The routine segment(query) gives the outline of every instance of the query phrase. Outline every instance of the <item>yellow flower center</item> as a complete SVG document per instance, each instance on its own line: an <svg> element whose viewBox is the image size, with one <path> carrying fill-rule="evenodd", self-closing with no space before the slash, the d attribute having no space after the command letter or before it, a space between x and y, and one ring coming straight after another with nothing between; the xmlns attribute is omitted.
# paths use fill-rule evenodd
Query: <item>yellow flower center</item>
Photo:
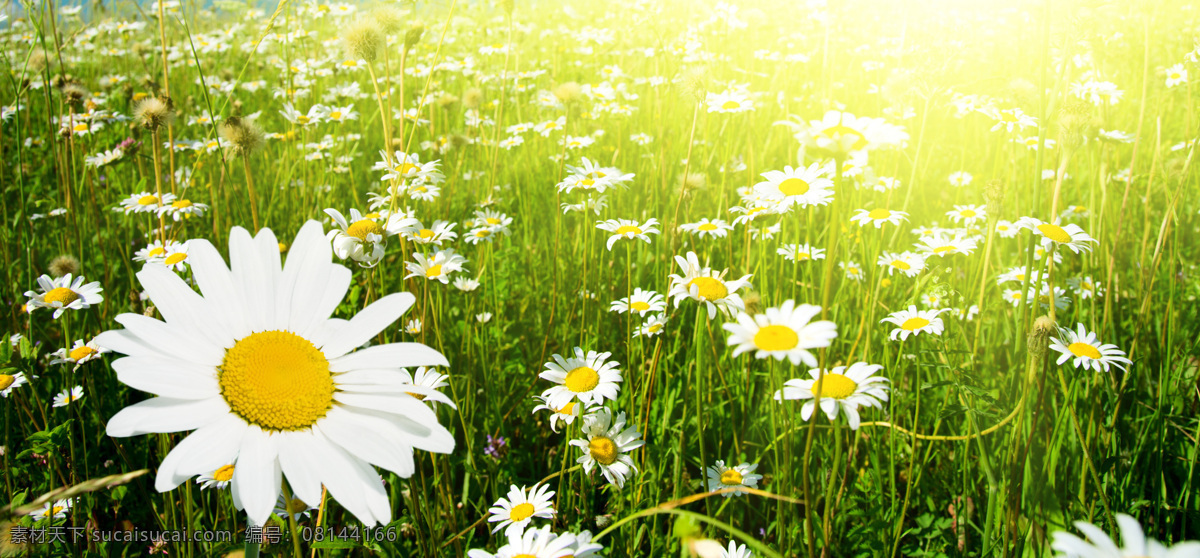
<svg viewBox="0 0 1200 558"><path fill-rule="evenodd" d="M868 214L868 217L873 220L881 220L890 217L891 213L888 209L880 208L871 210Z"/></svg>
<svg viewBox="0 0 1200 558"><path fill-rule="evenodd" d="M73 349L69 353L69 358L74 361L79 361L97 352L96 350L90 347L84 345Z"/></svg>
<svg viewBox="0 0 1200 558"><path fill-rule="evenodd" d="M589 443L589 453L594 460L604 465L610 465L615 462L618 456L618 449L614 441L609 438L601 436L596 436Z"/></svg>
<svg viewBox="0 0 1200 558"><path fill-rule="evenodd" d="M832 139L838 139L842 136L857 136L856 140L850 147L851 150L860 150L866 147L868 143L862 133L854 129L839 123L839 124L826 129L821 133Z"/></svg>
<svg viewBox="0 0 1200 558"><path fill-rule="evenodd" d="M305 124L309 123L310 119L305 115L298 115L296 118L298 124Z"/></svg>
<svg viewBox="0 0 1200 558"><path fill-rule="evenodd" d="M15 376L11 375L4 375L0 374L0 390L4 390L7 389L15 383Z"/></svg>
<svg viewBox="0 0 1200 558"><path fill-rule="evenodd" d="M156 196L151 194L140 197L137 201L138 205L146 206L147 205L157 204L158 200Z"/></svg>
<svg viewBox="0 0 1200 558"><path fill-rule="evenodd" d="M418 166L411 163L406 162L401 165L399 170L399 174L403 175L407 175L415 170L419 170Z"/></svg>
<svg viewBox="0 0 1200 558"><path fill-rule="evenodd" d="M906 320L900 327L907 331L914 331L930 324L930 321L921 317L913 317Z"/></svg>
<svg viewBox="0 0 1200 558"><path fill-rule="evenodd" d="M80 132L87 131L89 126L85 123L79 123L81 124L76 124L73 128L75 132Z"/></svg>
<svg viewBox="0 0 1200 558"><path fill-rule="evenodd" d="M651 307L647 302L641 301L637 301L630 304L630 309L635 311L642 312L647 310Z"/></svg>
<svg viewBox="0 0 1200 558"><path fill-rule="evenodd" d="M522 553L524 554L519 554L513 557L516 558L537 558L535 555L526 553Z"/></svg>
<svg viewBox="0 0 1200 558"><path fill-rule="evenodd" d="M718 228L715 224L709 223L705 223L700 225L696 228L701 231L712 231Z"/></svg>
<svg viewBox="0 0 1200 558"><path fill-rule="evenodd" d="M858 384L844 375L826 372L821 380L814 382L811 390L815 395L819 390L821 398L844 399L854 394Z"/></svg>
<svg viewBox="0 0 1200 558"><path fill-rule="evenodd" d="M788 178L780 183L778 187L781 193L787 196L803 195L809 191L810 187L809 183L799 178Z"/></svg>
<svg viewBox="0 0 1200 558"><path fill-rule="evenodd" d="M182 200L178 200L172 203L172 208L178 209L190 207L194 204L188 200L184 199Z"/></svg>
<svg viewBox="0 0 1200 558"><path fill-rule="evenodd" d="M485 217L485 222L489 225L499 225L501 222L501 220L497 218L493 217L487 217L486 219Z"/></svg>
<svg viewBox="0 0 1200 558"><path fill-rule="evenodd" d="M581 366L568 371L563 384L574 393L582 393L589 392L598 386L600 378L596 370L587 366Z"/></svg>
<svg viewBox="0 0 1200 558"><path fill-rule="evenodd" d="M736 109L740 107L740 103L733 100L728 100L721 105L722 110L732 110Z"/></svg>
<svg viewBox="0 0 1200 558"><path fill-rule="evenodd" d="M347 227L345 234L355 237L365 241L369 234L373 234L383 236L383 229L378 223L370 219L361 219Z"/></svg>
<svg viewBox="0 0 1200 558"><path fill-rule="evenodd" d="M511 508L510 513L510 519L514 522L520 522L532 516L535 511L535 508L531 503L525 502Z"/></svg>
<svg viewBox="0 0 1200 558"><path fill-rule="evenodd" d="M759 329L752 340L755 346L764 351L785 351L793 349L798 345L799 339L797 332L788 326L780 325L768 325Z"/></svg>
<svg viewBox="0 0 1200 558"><path fill-rule="evenodd" d="M955 251L957 247L950 245L952 246L944 246L933 249L933 253L939 254L947 252Z"/></svg>
<svg viewBox="0 0 1200 558"><path fill-rule="evenodd" d="M226 352L217 374L222 395L234 413L251 423L271 431L307 429L324 416L332 406L335 388L327 359L309 340L288 331L273 330L254 333L239 340Z"/></svg>
<svg viewBox="0 0 1200 558"><path fill-rule="evenodd" d="M898 269L903 270L911 270L911 265L904 261L900 260L895 260L891 262L891 266Z"/></svg>
<svg viewBox="0 0 1200 558"><path fill-rule="evenodd" d="M806 252L796 252L796 259L800 261L805 261L810 259L810 254Z"/></svg>
<svg viewBox="0 0 1200 558"><path fill-rule="evenodd" d="M728 290L724 283L719 280L709 277L696 277L689 282L687 286L690 290L692 286L698 287L698 295L708 301L719 300L725 298L728 294Z"/></svg>
<svg viewBox="0 0 1200 558"><path fill-rule="evenodd" d="M435 233L429 229L422 229L415 235L419 238L424 239L429 239L433 238Z"/></svg>
<svg viewBox="0 0 1200 558"><path fill-rule="evenodd" d="M231 480L234 473L235 467L233 464L227 464L217 469L212 475L213 479L220 482L227 482Z"/></svg>
<svg viewBox="0 0 1200 558"><path fill-rule="evenodd" d="M743 475L735 469L726 469L720 476L720 482L724 485L741 485L743 482Z"/></svg>
<svg viewBox="0 0 1200 558"><path fill-rule="evenodd" d="M650 333L654 333L662 329L663 325L658 323L650 325L646 330Z"/></svg>
<svg viewBox="0 0 1200 558"><path fill-rule="evenodd" d="M1014 111L1009 110L1005 110L1000 112L1000 121L1007 123L1017 123L1019 120Z"/></svg>
<svg viewBox="0 0 1200 558"><path fill-rule="evenodd" d="M336 120L340 120L342 117L342 113L339 111L333 111L329 113L330 118Z"/></svg>
<svg viewBox="0 0 1200 558"><path fill-rule="evenodd" d="M486 229L481 229L475 233L475 236L480 238L484 238L488 237L491 233L492 232Z"/></svg>
<svg viewBox="0 0 1200 558"><path fill-rule="evenodd" d="M1047 238L1058 243L1069 243L1072 239L1070 235L1062 227L1051 224L1042 224L1037 227L1040 232Z"/></svg>
<svg viewBox="0 0 1200 558"><path fill-rule="evenodd" d="M442 273L442 264L438 264L430 267L426 270L425 274L427 278L432 278L440 276Z"/></svg>
<svg viewBox="0 0 1200 558"><path fill-rule="evenodd" d="M965 218L971 218L977 216L977 212L973 210L969 209L965 209L960 212L960 215Z"/></svg>
<svg viewBox="0 0 1200 558"><path fill-rule="evenodd" d="M188 254L181 252L177 252L165 257L164 264L168 266L174 265L186 260Z"/></svg>
<svg viewBox="0 0 1200 558"><path fill-rule="evenodd" d="M1076 357L1087 357L1093 359L1100 359L1102 356L1100 352L1093 346L1089 344L1080 342L1075 342L1068 346L1068 348Z"/></svg>
<svg viewBox="0 0 1200 558"><path fill-rule="evenodd" d="M44 301L49 304L57 302L64 306L66 306L79 299L79 295L70 289L63 287L57 287L47 292L44 296Z"/></svg>
<svg viewBox="0 0 1200 558"><path fill-rule="evenodd" d="M575 405L575 401L571 401L556 411L559 414L571 416Z"/></svg>

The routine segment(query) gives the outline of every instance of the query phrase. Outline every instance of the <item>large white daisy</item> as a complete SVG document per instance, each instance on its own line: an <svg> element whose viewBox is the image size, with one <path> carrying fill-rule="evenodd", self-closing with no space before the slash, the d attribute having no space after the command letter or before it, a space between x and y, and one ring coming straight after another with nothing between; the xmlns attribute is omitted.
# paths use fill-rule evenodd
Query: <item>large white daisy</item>
<svg viewBox="0 0 1200 558"><path fill-rule="evenodd" d="M806 400L801 410L801 417L806 421L811 418L816 407L815 392L820 391L820 407L831 421L837 417L840 409L846 416L852 430L857 430L860 424L860 419L857 409L859 405L881 408L881 401L888 401L887 379L873 374L883 368L882 365L872 365L861 361L848 366L839 366L820 374L820 370L814 369L809 371L812 380L796 379L786 381L783 389L776 392L774 396L776 401L786 400Z"/></svg>
<svg viewBox="0 0 1200 558"><path fill-rule="evenodd" d="M351 285L351 270L332 262L332 250L318 222L310 221L298 232L285 265L281 265L278 239L266 228L254 237L238 226L231 231L229 268L211 243L198 239L191 244L192 271L200 294L163 266L145 266L137 278L166 321L125 313L115 319L127 329L107 331L96 338L97 345L128 356L112 362L119 381L159 396L125 408L109 420L106 433L114 437L196 430L174 447L159 466L155 486L160 492L171 490L195 475L235 465L231 483L234 505L258 525L268 520L285 478L296 497L307 502L321 501L322 484L341 505L368 526L391 521L391 506L374 464L408 478L414 471L413 448L449 454L456 442L428 406L408 393L418 389L405 383L400 367L448 365L441 353L419 343L391 343L355 350L398 319L415 301L409 292L386 295L347 320L330 317Z"/></svg>
<svg viewBox="0 0 1200 558"><path fill-rule="evenodd" d="M831 321L810 321L822 311L820 306L805 304L797 306L793 300L787 300L778 308L768 308L765 314L759 314L752 317L744 312L738 314L736 323L726 323L721 326L730 333L728 344L735 347L732 356L736 357L745 352L754 350L756 358L773 357L777 360L788 358L794 366L803 362L809 366L818 366L816 358L808 349L828 347L837 336L836 325Z"/></svg>
<svg viewBox="0 0 1200 558"><path fill-rule="evenodd" d="M1062 328L1059 337L1051 337L1050 349L1061 353L1056 364L1061 365L1071 359L1073 367L1107 372L1111 365L1124 370L1126 364L1131 364L1131 360L1125 357L1126 353L1113 344L1102 344L1096 334L1088 331L1084 324L1078 323L1076 332L1066 328Z"/></svg>
<svg viewBox="0 0 1200 558"><path fill-rule="evenodd" d="M575 347L573 356L564 357L557 354L552 355L553 361L545 363L546 368L539 376L558 385L547 390L542 394L550 406L556 409L560 409L576 397L585 405L602 405L606 399L616 400L622 378L617 362L607 360L612 354L608 352L585 351L581 348Z"/></svg>

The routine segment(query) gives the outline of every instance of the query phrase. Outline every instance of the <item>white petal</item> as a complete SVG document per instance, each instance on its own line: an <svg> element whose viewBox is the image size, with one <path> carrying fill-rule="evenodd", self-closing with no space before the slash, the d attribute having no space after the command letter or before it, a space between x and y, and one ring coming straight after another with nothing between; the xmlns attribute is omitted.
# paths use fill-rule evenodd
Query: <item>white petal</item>
<svg viewBox="0 0 1200 558"><path fill-rule="evenodd" d="M423 344L410 342L394 343L366 348L330 361L330 370L335 373L367 368L394 368L424 366L448 366L448 362L441 353Z"/></svg>
<svg viewBox="0 0 1200 558"><path fill-rule="evenodd" d="M276 439L256 425L250 425L245 432L239 452L232 481L232 490L237 491L249 519L257 525L263 525L270 515L277 500L281 486L281 471L275 447Z"/></svg>
<svg viewBox="0 0 1200 558"><path fill-rule="evenodd" d="M320 432L314 429L314 438L321 450L315 457L319 461L322 482L340 505L365 524L374 525L379 521L386 522L390 521L390 510L387 505L387 497L383 490L382 482L374 471L364 475L364 467L370 469L368 465L327 440ZM383 516L377 516L375 508L380 497L384 501Z"/></svg>
<svg viewBox="0 0 1200 558"><path fill-rule="evenodd" d="M136 274L141 284L164 319L174 327L183 327L194 330L205 337L214 346L225 348L231 347L234 340L228 327L215 318L221 314L213 313L205 303L203 298L189 287L178 275L161 265L148 265Z"/></svg>
<svg viewBox="0 0 1200 558"><path fill-rule="evenodd" d="M244 420L231 413L213 422L198 429L175 446L161 463L157 475L155 487L160 492L171 490L195 475L203 473L210 473L223 466L234 463L245 432L248 427Z"/></svg>
<svg viewBox="0 0 1200 558"><path fill-rule="evenodd" d="M208 366L217 366L221 364L225 353L224 349L196 337L194 333L164 322L138 314L127 313L116 316L115 320L146 344L158 350L162 354Z"/></svg>
<svg viewBox="0 0 1200 558"><path fill-rule="evenodd" d="M316 504L320 501L322 493L320 476L319 460L315 458L320 448L313 438L311 431L297 431L278 433L277 450L282 471L296 497L305 502Z"/></svg>
<svg viewBox="0 0 1200 558"><path fill-rule="evenodd" d="M206 240L201 239L189 242L188 260L191 264L193 276L205 299L215 315L222 316L234 339L239 339L251 333L243 312L244 304L241 293L234 285L233 277L217 249Z"/></svg>
<svg viewBox="0 0 1200 558"><path fill-rule="evenodd" d="M124 408L108 421L106 431L110 437L124 437L152 433L167 433L193 430L209 424L229 413L229 407L222 398L218 397L201 400L185 400L157 397Z"/></svg>
<svg viewBox="0 0 1200 558"><path fill-rule="evenodd" d="M352 272L343 266L330 264L325 267L326 280L323 284L316 281L298 283L293 298L293 305L291 321L291 331L311 339L313 332L322 327L344 297L352 281Z"/></svg>
<svg viewBox="0 0 1200 558"><path fill-rule="evenodd" d="M414 471L413 448L403 442L403 437L387 435L394 429L387 420L380 417L355 413L335 406L317 426L328 438L351 454L370 463L394 472L404 478L410 477Z"/></svg>
<svg viewBox="0 0 1200 558"><path fill-rule="evenodd" d="M153 394L172 398L194 400L218 396L220 392L215 369L190 362L160 357L124 357L114 361L111 366L117 374L117 379L135 389Z"/></svg>
<svg viewBox="0 0 1200 558"><path fill-rule="evenodd" d="M415 301L415 297L411 293L401 292L382 297L356 314L350 321L348 325L325 344L321 349L328 359L333 359L341 356L365 343L385 328L393 323L410 308Z"/></svg>

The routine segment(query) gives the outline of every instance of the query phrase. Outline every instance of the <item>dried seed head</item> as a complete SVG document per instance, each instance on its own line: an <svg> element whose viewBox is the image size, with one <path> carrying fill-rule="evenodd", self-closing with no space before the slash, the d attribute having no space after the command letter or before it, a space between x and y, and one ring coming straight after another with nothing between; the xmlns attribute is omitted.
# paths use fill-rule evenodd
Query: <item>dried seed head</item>
<svg viewBox="0 0 1200 558"><path fill-rule="evenodd" d="M405 34L404 45L405 49L408 50L418 44L423 36L425 30L425 26L423 22L419 20L414 20L409 22L408 28Z"/></svg>
<svg viewBox="0 0 1200 558"><path fill-rule="evenodd" d="M40 73L48 67L49 63L49 58L43 49L36 49L30 56L28 62L28 68L31 73Z"/></svg>
<svg viewBox="0 0 1200 558"><path fill-rule="evenodd" d="M345 30L343 34L344 43L347 55L352 58L365 60L369 63L375 61L379 52L385 45L384 35L379 24L372 18L362 18L349 25Z"/></svg>
<svg viewBox="0 0 1200 558"><path fill-rule="evenodd" d="M686 69L682 76L682 87L685 94L691 96L698 102L704 98L708 89L709 75L709 70L707 66L694 66Z"/></svg>
<svg viewBox="0 0 1200 558"><path fill-rule="evenodd" d="M383 33L387 35L391 35L397 32L403 27L405 20L405 13L401 10L395 7L387 5L381 5L372 10L371 15Z"/></svg>
<svg viewBox="0 0 1200 558"><path fill-rule="evenodd" d="M1003 181L997 178L988 181L984 187L984 195L989 217L1002 215L1003 204L1005 191Z"/></svg>
<svg viewBox="0 0 1200 558"><path fill-rule="evenodd" d="M265 143L265 135L261 128L252 120L234 116L230 116L222 122L219 130L220 136L230 143L230 151L235 155L245 157L262 148Z"/></svg>
<svg viewBox="0 0 1200 558"><path fill-rule="evenodd" d="M78 275L80 270L81 265L79 260L73 256L64 254L53 259L49 265L49 270L53 277L62 277L67 274Z"/></svg>
<svg viewBox="0 0 1200 558"><path fill-rule="evenodd" d="M463 104L468 108L477 108L483 103L483 94L481 90L477 88L473 88L466 91L463 95Z"/></svg>
<svg viewBox="0 0 1200 558"><path fill-rule="evenodd" d="M567 82L560 85L554 89L553 93L558 100L564 104L571 104L580 98L581 92L581 86L575 82Z"/></svg>
<svg viewBox="0 0 1200 558"><path fill-rule="evenodd" d="M89 94L88 90L78 83L65 83L61 89L61 93L64 101L72 106L76 110L82 110L83 101L87 98Z"/></svg>
<svg viewBox="0 0 1200 558"><path fill-rule="evenodd" d="M176 113L169 97L160 96L156 97L148 97L138 102L133 111L134 120L153 133L163 126L170 126L176 118Z"/></svg>
<svg viewBox="0 0 1200 558"><path fill-rule="evenodd" d="M441 108L445 109L451 107L455 103L459 102L459 98L456 96L448 93L444 93L436 100L436 104Z"/></svg>
<svg viewBox="0 0 1200 558"><path fill-rule="evenodd" d="M1037 318L1027 336L1028 348L1035 360L1042 358L1047 351L1049 346L1048 344L1049 336L1057 330L1056 324L1054 320L1048 316L1044 315Z"/></svg>

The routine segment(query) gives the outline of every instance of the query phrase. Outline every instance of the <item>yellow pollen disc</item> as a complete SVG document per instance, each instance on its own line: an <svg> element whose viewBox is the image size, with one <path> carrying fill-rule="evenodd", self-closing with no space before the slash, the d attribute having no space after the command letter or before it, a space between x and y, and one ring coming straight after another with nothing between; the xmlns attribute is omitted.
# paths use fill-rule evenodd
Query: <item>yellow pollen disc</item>
<svg viewBox="0 0 1200 558"><path fill-rule="evenodd" d="M304 115L301 115L297 116L297 123L302 124L306 124L310 121L308 117Z"/></svg>
<svg viewBox="0 0 1200 558"><path fill-rule="evenodd" d="M589 442L589 453L594 460L604 465L610 465L615 462L618 456L618 449L614 441L609 438L601 436L597 436Z"/></svg>
<svg viewBox="0 0 1200 558"><path fill-rule="evenodd" d="M1037 228L1046 238L1059 243L1069 243L1072 239L1070 235L1061 227L1051 224L1040 224Z"/></svg>
<svg viewBox="0 0 1200 558"><path fill-rule="evenodd" d="M144 206L148 205L157 204L158 200L156 196L148 194L139 198L137 201L138 204Z"/></svg>
<svg viewBox="0 0 1200 558"><path fill-rule="evenodd" d="M514 558L537 558L535 555L526 553L522 553L524 554L519 554L514 556Z"/></svg>
<svg viewBox="0 0 1200 558"><path fill-rule="evenodd" d="M74 131L79 132L87 131L88 127L87 124L81 123L80 124L76 124L74 127Z"/></svg>
<svg viewBox="0 0 1200 558"><path fill-rule="evenodd" d="M621 235L630 234L639 235L637 234L642 234L642 230L636 226L628 225L623 225L616 230L615 234Z"/></svg>
<svg viewBox="0 0 1200 558"><path fill-rule="evenodd" d="M485 218L485 222L490 225L499 225L501 222L501 220L497 218L491 217Z"/></svg>
<svg viewBox="0 0 1200 558"><path fill-rule="evenodd" d="M760 349L766 351L786 351L795 348L798 344L799 340L798 335L792 328L782 325L768 325L759 329L753 338L753 343Z"/></svg>
<svg viewBox="0 0 1200 558"><path fill-rule="evenodd" d="M955 246L944 246L933 249L933 253L943 253L957 250Z"/></svg>
<svg viewBox="0 0 1200 558"><path fill-rule="evenodd" d="M212 475L215 480L221 482L227 482L231 480L235 470L235 466L231 464L227 464L216 470Z"/></svg>
<svg viewBox="0 0 1200 558"><path fill-rule="evenodd" d="M0 390L8 389L15 381L15 376L9 375L0 375Z"/></svg>
<svg viewBox="0 0 1200 558"><path fill-rule="evenodd" d="M930 321L924 318L918 317L912 317L905 321L900 327L905 330L912 331L922 328L930 324Z"/></svg>
<svg viewBox="0 0 1200 558"><path fill-rule="evenodd" d="M404 163L400 168L399 174L406 175L416 170L420 170L418 166L411 163Z"/></svg>
<svg viewBox="0 0 1200 558"><path fill-rule="evenodd" d="M1083 213L1087 211L1087 208L1083 206L1076 206L1074 210L1074 212L1079 213Z"/></svg>
<svg viewBox="0 0 1200 558"><path fill-rule="evenodd" d="M172 203L172 207L177 209L190 207L194 204L189 200L183 199L185 200L178 200Z"/></svg>
<svg viewBox="0 0 1200 558"><path fill-rule="evenodd" d="M550 122L546 124L545 128L548 129L553 129L557 126L556 122Z"/></svg>
<svg viewBox="0 0 1200 558"><path fill-rule="evenodd" d="M1086 343L1076 342L1068 346L1068 348L1075 356L1082 357L1087 357L1093 359L1100 359L1102 356L1100 352L1093 346Z"/></svg>
<svg viewBox="0 0 1200 558"><path fill-rule="evenodd" d="M426 270L425 274L427 278L439 277L442 273L442 265L438 264L430 267Z"/></svg>
<svg viewBox="0 0 1200 558"><path fill-rule="evenodd" d="M1008 123L1016 123L1019 121L1017 117L1013 111L1001 111L1000 116L1000 121Z"/></svg>
<svg viewBox="0 0 1200 558"><path fill-rule="evenodd" d="M630 304L630 309L635 311L642 312L649 310L650 306L647 302L641 301L637 301Z"/></svg>
<svg viewBox="0 0 1200 558"><path fill-rule="evenodd" d="M488 237L491 233L492 232L486 229L483 229L476 232L475 236L480 238L484 238Z"/></svg>
<svg viewBox="0 0 1200 558"><path fill-rule="evenodd" d="M728 289L721 281L710 277L696 277L687 284L689 291L693 285L698 287L698 295L708 301L719 300L725 298L728 294Z"/></svg>
<svg viewBox="0 0 1200 558"><path fill-rule="evenodd" d="M535 508L531 503L525 502L511 508L510 513L510 519L514 522L518 522L526 519L532 516L535 511Z"/></svg>
<svg viewBox="0 0 1200 558"><path fill-rule="evenodd" d="M870 211L868 217L873 220L879 220L888 218L891 214L888 209L881 208L877 208Z"/></svg>
<svg viewBox="0 0 1200 558"><path fill-rule="evenodd" d="M647 330L648 332L653 333L658 331L662 329L662 324L656 324L658 323L651 325Z"/></svg>
<svg viewBox="0 0 1200 558"><path fill-rule="evenodd" d="M735 469L726 469L720 476L720 482L724 485L741 485L743 482L743 475Z"/></svg>
<svg viewBox="0 0 1200 558"><path fill-rule="evenodd" d="M796 255L796 259L801 261L805 261L810 259L810 254L805 252L797 252Z"/></svg>
<svg viewBox="0 0 1200 558"><path fill-rule="evenodd" d="M1170 76L1171 79L1179 79L1181 76L1181 74L1177 73L1172 73Z"/></svg>
<svg viewBox="0 0 1200 558"><path fill-rule="evenodd" d="M718 228L715 224L709 223L705 223L698 226L697 229L701 231L712 231Z"/></svg>
<svg viewBox="0 0 1200 558"><path fill-rule="evenodd" d="M969 218L976 217L977 213L973 210L967 209L960 211L960 215L965 218Z"/></svg>
<svg viewBox="0 0 1200 558"><path fill-rule="evenodd" d="M347 235L359 238L361 240L366 240L369 234L383 235L383 229L378 223L370 219L361 219L348 226L345 232Z"/></svg>
<svg viewBox="0 0 1200 558"><path fill-rule="evenodd" d="M851 146L851 150L860 150L866 147L867 142L864 135L860 132L849 127L839 123L839 124L826 129L821 133L830 138L836 138L847 135L854 136L858 138Z"/></svg>
<svg viewBox="0 0 1200 558"><path fill-rule="evenodd" d="M147 254L148 257L156 257L164 255L167 251L162 247L153 247Z"/></svg>
<svg viewBox="0 0 1200 558"><path fill-rule="evenodd" d="M905 270L911 270L911 265L901 260L895 260L891 262L891 266L898 269Z"/></svg>
<svg viewBox="0 0 1200 558"><path fill-rule="evenodd" d="M573 392L578 393L582 393L589 392L598 386L600 378L597 371L587 366L581 366L568 371L564 380L564 385Z"/></svg>
<svg viewBox="0 0 1200 558"><path fill-rule="evenodd" d="M425 186L419 186L415 188L414 187L414 191L423 193L428 192L428 188Z"/></svg>
<svg viewBox="0 0 1200 558"><path fill-rule="evenodd" d="M891 286L892 282L891 280L887 278L883 278L880 282L880 286L882 287L886 287Z"/></svg>
<svg viewBox="0 0 1200 558"><path fill-rule="evenodd" d="M249 422L270 431L297 430L308 428L324 416L332 406L335 388L327 359L309 340L288 331L272 330L252 334L237 341L234 346L226 351L218 375L221 392L233 412Z"/></svg>
<svg viewBox="0 0 1200 558"><path fill-rule="evenodd" d="M430 239L434 237L434 232L429 229L421 229L416 236L423 239Z"/></svg>
<svg viewBox="0 0 1200 558"><path fill-rule="evenodd" d="M573 412L575 404L575 402L571 401L556 411L559 414L566 415L570 416Z"/></svg>
<svg viewBox="0 0 1200 558"><path fill-rule="evenodd" d="M187 259L187 254L182 252L177 252L165 257L164 264L168 266L177 264Z"/></svg>
<svg viewBox="0 0 1200 558"><path fill-rule="evenodd" d="M44 296L43 300L47 303L59 302L64 307L79 299L79 295L70 289L63 287L58 287L47 292Z"/></svg>
<svg viewBox="0 0 1200 558"><path fill-rule="evenodd" d="M95 353L96 351L90 347L84 345L71 350L68 355L71 360L78 361L83 359Z"/></svg>
<svg viewBox="0 0 1200 558"><path fill-rule="evenodd" d="M781 193L787 196L803 195L809 191L810 187L809 183L799 178L788 178L780 183L778 187Z"/></svg>
<svg viewBox="0 0 1200 558"><path fill-rule="evenodd" d="M724 110L733 110L738 108L741 106L737 101L729 100L722 104L721 107Z"/></svg>
<svg viewBox="0 0 1200 558"><path fill-rule="evenodd" d="M826 372L821 380L814 382L811 390L815 395L820 389L822 398L844 399L854 394L858 384L844 375Z"/></svg>
<svg viewBox="0 0 1200 558"><path fill-rule="evenodd" d="M337 120L341 119L343 114L339 111L332 111L329 115L332 119Z"/></svg>

